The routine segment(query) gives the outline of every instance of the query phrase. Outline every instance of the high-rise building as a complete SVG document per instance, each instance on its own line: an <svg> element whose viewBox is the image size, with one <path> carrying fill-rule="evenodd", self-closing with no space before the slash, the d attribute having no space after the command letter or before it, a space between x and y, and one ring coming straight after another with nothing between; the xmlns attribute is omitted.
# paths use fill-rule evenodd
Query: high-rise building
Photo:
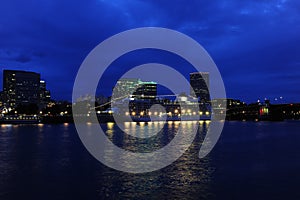
<svg viewBox="0 0 300 200"><path fill-rule="evenodd" d="M34 104L40 105L50 101L50 92L46 88L46 82L40 80L40 74L34 72L14 70L3 70L3 101L7 106L11 107L15 107L19 105Z"/></svg>
<svg viewBox="0 0 300 200"><path fill-rule="evenodd" d="M140 79L132 78L123 78L119 80L118 80L115 87L114 86L113 93L113 97L116 98L125 98L133 94L136 90L140 81Z"/></svg>
<svg viewBox="0 0 300 200"><path fill-rule="evenodd" d="M123 78L119 80L118 81L113 91L113 97L116 98L126 98L131 96L131 97L143 99L155 99L157 94L157 83L155 82L144 82L139 79L133 78Z"/></svg>
<svg viewBox="0 0 300 200"><path fill-rule="evenodd" d="M40 105L43 107L47 105L50 102L51 98L50 92L51 91L47 90L46 86L46 82L44 80L40 80Z"/></svg>
<svg viewBox="0 0 300 200"><path fill-rule="evenodd" d="M209 73L207 72L193 72L195 73L190 73L190 77L191 93L190 91L191 96L195 96L201 100L199 101L203 101L206 102L210 101L209 86ZM194 89L194 94L193 92Z"/></svg>
<svg viewBox="0 0 300 200"><path fill-rule="evenodd" d="M21 104L26 104L33 103L38 104L39 102L40 90L40 74L33 72L24 71L10 70L4 70L3 77L3 88L5 101L8 106L13 107L17 106Z"/></svg>
<svg viewBox="0 0 300 200"><path fill-rule="evenodd" d="M138 88L137 88L135 93L134 94L137 98L142 99L155 99L157 95L157 84L158 83L150 81L152 82L139 82Z"/></svg>
<svg viewBox="0 0 300 200"><path fill-rule="evenodd" d="M2 107L3 103L3 91L0 91L0 107Z"/></svg>

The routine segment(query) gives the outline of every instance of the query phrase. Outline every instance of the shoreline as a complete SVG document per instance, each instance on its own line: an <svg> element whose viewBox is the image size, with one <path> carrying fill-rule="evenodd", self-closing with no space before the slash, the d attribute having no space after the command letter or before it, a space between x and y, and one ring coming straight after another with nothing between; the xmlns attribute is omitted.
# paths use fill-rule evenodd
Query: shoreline
<svg viewBox="0 0 300 200"><path fill-rule="evenodd" d="M0 125L9 125L9 124L13 125L34 124L63 124L67 123L70 124L74 124L74 120L73 117L46 117L48 118L43 118L35 120L0 120ZM273 122L294 121L298 121L298 119L293 119L273 120L265 120L251 119L245 120L246 119L236 120L238 119L233 120L227 119L224 121L229 122ZM98 118L98 122L94 122L91 120L85 119L80 122L85 123L96 123L100 124L107 123L116 123L112 116L108 118ZM211 121L211 119L210 118L200 119L189 119L185 120L177 119L167 119L164 121L169 122L193 121L193 122L198 121ZM121 121L124 122L138 122L136 123L143 122L147 123L150 122L160 122L165 120L161 119L163 120L150 120L138 119L134 119L131 121Z"/></svg>

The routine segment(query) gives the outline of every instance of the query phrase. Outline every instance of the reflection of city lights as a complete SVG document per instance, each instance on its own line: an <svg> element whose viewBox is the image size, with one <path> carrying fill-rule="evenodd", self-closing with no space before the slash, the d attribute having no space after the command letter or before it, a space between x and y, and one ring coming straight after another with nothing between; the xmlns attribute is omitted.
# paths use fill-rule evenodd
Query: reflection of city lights
<svg viewBox="0 0 300 200"><path fill-rule="evenodd" d="M124 122L125 126L125 128L129 128L130 126L130 122Z"/></svg>
<svg viewBox="0 0 300 200"><path fill-rule="evenodd" d="M1 127L4 127L2 128L7 127L12 127L12 125L10 124L1 124Z"/></svg>
<svg viewBox="0 0 300 200"><path fill-rule="evenodd" d="M113 129L114 123L112 122L108 122L107 125L108 129Z"/></svg>

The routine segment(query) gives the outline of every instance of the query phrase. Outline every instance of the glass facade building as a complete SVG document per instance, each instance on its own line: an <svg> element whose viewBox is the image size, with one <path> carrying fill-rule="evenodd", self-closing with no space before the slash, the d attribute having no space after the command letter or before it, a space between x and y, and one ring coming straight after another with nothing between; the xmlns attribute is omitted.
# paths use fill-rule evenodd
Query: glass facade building
<svg viewBox="0 0 300 200"><path fill-rule="evenodd" d="M46 89L46 85L45 81L41 81L39 73L25 71L13 70L3 70L3 100L7 106L11 107L15 107L19 105L34 104L40 105L41 102L45 102L50 99L50 92Z"/></svg>
<svg viewBox="0 0 300 200"><path fill-rule="evenodd" d="M209 73L207 72L193 72L195 73L190 73L190 84L191 86L190 95L193 96L197 97L200 101L204 102L208 102L210 101L209 86Z"/></svg>

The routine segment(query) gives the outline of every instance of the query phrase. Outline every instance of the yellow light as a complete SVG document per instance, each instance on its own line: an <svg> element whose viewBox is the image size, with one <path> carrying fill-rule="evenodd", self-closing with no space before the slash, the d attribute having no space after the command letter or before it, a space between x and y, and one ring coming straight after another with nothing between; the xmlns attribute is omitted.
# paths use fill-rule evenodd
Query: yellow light
<svg viewBox="0 0 300 200"><path fill-rule="evenodd" d="M157 115L159 113L155 112L154 111L154 115Z"/></svg>
<svg viewBox="0 0 300 200"><path fill-rule="evenodd" d="M114 125L114 123L112 122L108 122L107 125L108 129L112 129Z"/></svg>
<svg viewBox="0 0 300 200"><path fill-rule="evenodd" d="M199 114L202 115L203 115L203 112L200 111Z"/></svg>
<svg viewBox="0 0 300 200"><path fill-rule="evenodd" d="M150 111L148 114L149 116L153 114L151 113Z"/></svg>
<svg viewBox="0 0 300 200"><path fill-rule="evenodd" d="M191 111L189 108L187 112L190 113Z"/></svg>
<svg viewBox="0 0 300 200"><path fill-rule="evenodd" d="M182 113L185 113L185 110L183 108Z"/></svg>
<svg viewBox="0 0 300 200"><path fill-rule="evenodd" d="M172 116L172 113L170 112L167 113L169 114L167 115Z"/></svg>
<svg viewBox="0 0 300 200"><path fill-rule="evenodd" d="M125 126L125 128L129 128L130 126L130 122L124 122Z"/></svg>
<svg viewBox="0 0 300 200"><path fill-rule="evenodd" d="M125 115L128 116L129 114L129 112L125 112Z"/></svg>
<svg viewBox="0 0 300 200"><path fill-rule="evenodd" d="M140 112L140 115L143 116L144 114L144 112Z"/></svg>
<svg viewBox="0 0 300 200"><path fill-rule="evenodd" d="M175 113L177 114L178 112L177 108L174 112Z"/></svg>
<svg viewBox="0 0 300 200"><path fill-rule="evenodd" d="M134 112L132 112L132 116L135 116L137 114Z"/></svg>
<svg viewBox="0 0 300 200"><path fill-rule="evenodd" d="M193 112L193 115L196 115L196 112Z"/></svg>
<svg viewBox="0 0 300 200"><path fill-rule="evenodd" d="M208 111L204 114L209 115L209 112Z"/></svg>

